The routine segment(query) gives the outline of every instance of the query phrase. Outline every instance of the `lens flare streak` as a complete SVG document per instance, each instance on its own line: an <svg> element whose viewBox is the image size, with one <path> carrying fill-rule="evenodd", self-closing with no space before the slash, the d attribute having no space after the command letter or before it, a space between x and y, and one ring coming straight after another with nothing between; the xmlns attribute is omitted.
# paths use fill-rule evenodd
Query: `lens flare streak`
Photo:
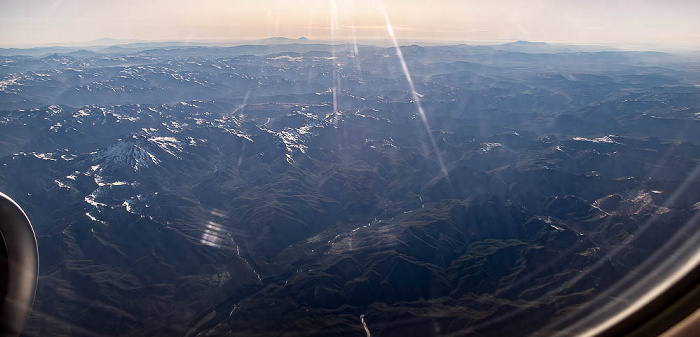
<svg viewBox="0 0 700 337"><path fill-rule="evenodd" d="M386 24L387 30L400 62L403 72L408 83L412 98L417 108L421 118L421 120L425 127L432 146L435 152L442 171L446 178L449 179L448 172L434 137L432 134L431 129L421 102L421 95L417 92L409 70L406 63L401 49L390 21L388 14L383 6L380 3L380 7Z"/></svg>
<svg viewBox="0 0 700 337"><path fill-rule="evenodd" d="M333 81L331 91L332 91L333 109L334 114L338 114L338 102L337 97L340 86L340 80L338 76L337 62L336 55L336 46L335 35L338 28L338 11L336 1L332 0L330 8L331 8L331 21L330 25L331 31L331 47L332 77Z"/></svg>

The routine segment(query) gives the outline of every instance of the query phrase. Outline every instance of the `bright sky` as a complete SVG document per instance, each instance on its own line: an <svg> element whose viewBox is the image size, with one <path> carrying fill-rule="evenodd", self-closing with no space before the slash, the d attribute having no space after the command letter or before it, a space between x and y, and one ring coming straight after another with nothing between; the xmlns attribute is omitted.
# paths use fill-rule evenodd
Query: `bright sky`
<svg viewBox="0 0 700 337"><path fill-rule="evenodd" d="M310 39L328 40L333 39L388 39L382 8L386 10L399 41L486 42L525 40L561 43L670 46L700 49L700 1L694 0L394 0L258 0L250 1L212 0L0 0L0 46L41 45L86 41L103 38L150 40L234 40L284 36L294 38L304 36Z"/></svg>

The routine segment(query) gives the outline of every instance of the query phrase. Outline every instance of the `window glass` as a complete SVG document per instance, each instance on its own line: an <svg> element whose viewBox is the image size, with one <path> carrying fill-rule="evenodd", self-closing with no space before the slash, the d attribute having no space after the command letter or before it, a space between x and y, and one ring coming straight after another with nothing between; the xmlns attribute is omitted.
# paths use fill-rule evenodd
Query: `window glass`
<svg viewBox="0 0 700 337"><path fill-rule="evenodd" d="M601 330L609 317L639 308L697 263L700 208L700 81L698 3L686 1L403 1L118 1L0 1L0 189L23 207L36 229L40 258L40 276L33 310L24 332L28 336L178 335L421 336L577 335Z"/></svg>

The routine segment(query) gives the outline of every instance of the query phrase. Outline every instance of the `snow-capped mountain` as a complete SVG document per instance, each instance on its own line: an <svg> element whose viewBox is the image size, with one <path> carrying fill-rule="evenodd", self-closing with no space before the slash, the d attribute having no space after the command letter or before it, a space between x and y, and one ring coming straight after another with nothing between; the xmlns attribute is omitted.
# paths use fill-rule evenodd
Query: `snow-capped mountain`
<svg viewBox="0 0 700 337"><path fill-rule="evenodd" d="M128 138L120 140L115 144L104 150L93 153L92 161L99 166L100 171L111 170L116 170L124 168L130 168L136 171L159 165L164 157L179 159L183 149L183 144L174 137L161 137L142 135L134 135Z"/></svg>

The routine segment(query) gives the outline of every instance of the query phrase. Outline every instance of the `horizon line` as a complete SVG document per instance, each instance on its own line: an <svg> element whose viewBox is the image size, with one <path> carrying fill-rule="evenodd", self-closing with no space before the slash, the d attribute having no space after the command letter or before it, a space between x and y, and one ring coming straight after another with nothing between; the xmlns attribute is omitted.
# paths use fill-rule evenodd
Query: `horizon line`
<svg viewBox="0 0 700 337"><path fill-rule="evenodd" d="M87 48L103 48L144 44L199 44L205 47L226 47L250 45L262 45L249 43L279 40L289 40L290 44L299 44L299 40L309 44L317 43L324 44L368 43L372 45L382 44L391 45L385 38L374 38L370 37L361 39L346 38L324 39L312 39L302 36L297 37L279 36L264 37L220 38L200 39L138 39L103 37L89 40L18 44L0 44L0 49L14 49L25 50L45 48L68 48L80 50ZM630 44L595 42L588 43L561 41L533 41L514 38L507 39L495 40L471 40L405 39L399 43L404 46L413 45L436 46L462 45L479 46L495 46L523 42L521 43L543 44L557 46L573 46L618 49L625 51L651 51L700 52L700 47L679 45L666 45L643 43Z"/></svg>

